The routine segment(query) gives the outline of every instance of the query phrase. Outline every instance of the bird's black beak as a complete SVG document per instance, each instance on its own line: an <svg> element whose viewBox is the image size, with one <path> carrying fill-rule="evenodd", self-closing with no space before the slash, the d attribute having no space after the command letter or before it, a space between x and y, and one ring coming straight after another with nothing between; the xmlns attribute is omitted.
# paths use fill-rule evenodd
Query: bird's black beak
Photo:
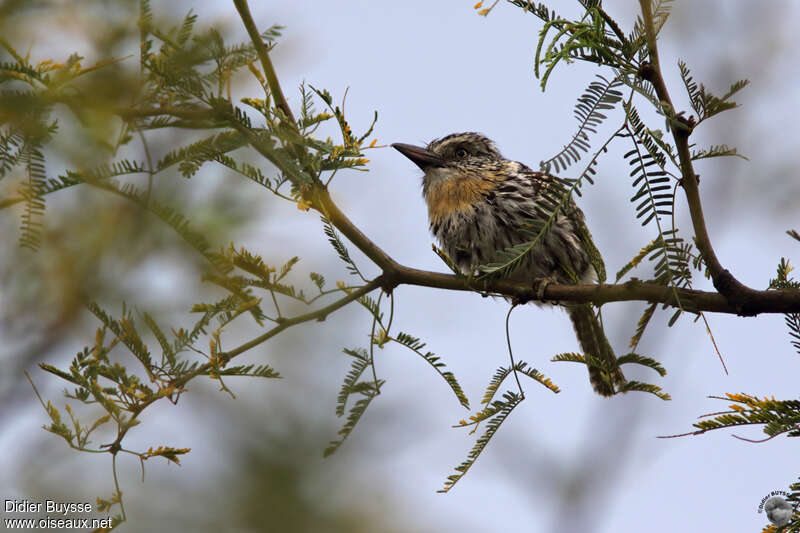
<svg viewBox="0 0 800 533"><path fill-rule="evenodd" d="M443 159L437 154L422 147L401 143L393 143L391 146L407 157L419 167L423 170L432 167L439 167L444 165Z"/></svg>

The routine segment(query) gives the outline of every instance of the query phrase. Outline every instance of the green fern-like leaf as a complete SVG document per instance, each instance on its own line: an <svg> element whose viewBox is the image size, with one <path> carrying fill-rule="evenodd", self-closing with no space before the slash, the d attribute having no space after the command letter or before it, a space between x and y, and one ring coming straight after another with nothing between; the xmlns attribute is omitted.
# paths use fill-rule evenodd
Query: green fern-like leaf
<svg viewBox="0 0 800 533"><path fill-rule="evenodd" d="M128 311L123 303L122 315L119 321L112 318L94 302L88 305L89 311L105 325L108 329L112 331L115 335L142 364L144 368L149 371L153 366L148 348L144 343L136 327L132 314Z"/></svg>
<svg viewBox="0 0 800 533"><path fill-rule="evenodd" d="M361 382L362 386L360 387L359 391L364 397L356 401L350 410L345 423L338 433L340 438L330 442L328 447L324 450L323 455L325 457L332 455L344 442L348 438L374 398L378 394L377 390L384 384L383 380L378 380L377 387L375 383L371 382Z"/></svg>
<svg viewBox="0 0 800 533"><path fill-rule="evenodd" d="M403 332L399 332L393 339L398 343L404 346L424 359L445 381L462 406L469 409L469 402L460 385L452 372L445 370L445 364L441 361L440 357L436 356L433 352L427 351L423 354L422 349L426 346L419 339Z"/></svg>
<svg viewBox="0 0 800 533"><path fill-rule="evenodd" d="M800 354L800 313L787 313L785 316L785 322L789 330L789 334L792 339L789 343L794 347L798 354Z"/></svg>
<svg viewBox="0 0 800 533"><path fill-rule="evenodd" d="M194 313L202 313L202 316L196 321L191 330L187 331L183 329L176 330L172 330L176 338L173 344L173 350L176 354L181 352L196 343L201 334L206 334L209 326L214 318L220 315L231 316L242 303L240 298L235 295L229 295L213 304L195 304L191 310Z"/></svg>
<svg viewBox="0 0 800 533"><path fill-rule="evenodd" d="M556 394L560 392L560 388L541 372L534 368L529 366L525 361L519 361L514 365L514 369L533 380L539 383L552 392Z"/></svg>
<svg viewBox="0 0 800 533"><path fill-rule="evenodd" d="M324 217L320 217L324 227L324 232L339 257L345 264L348 271L352 274L358 276L363 280L366 281L358 268L350 256L349 252L336 231L331 222Z"/></svg>
<svg viewBox="0 0 800 533"><path fill-rule="evenodd" d="M276 269L264 263L263 259L260 255L251 253L243 247L237 250L232 245L226 249L223 249L218 260L219 263L228 262L232 265L264 281L270 281ZM228 271L233 269L227 269Z"/></svg>
<svg viewBox="0 0 800 533"><path fill-rule="evenodd" d="M579 0L586 11L580 20L570 21L548 11L547 7L542 5L535 6L530 2L517 2L511 0L511 3L519 6L536 15L544 21L544 25L540 33L535 54L534 71L543 90L552 72L558 64L579 60L613 68L623 72L630 72L635 70L633 59L644 45L644 39L629 40L623 35L619 25L602 8L601 3L588 0Z"/></svg>
<svg viewBox="0 0 800 533"><path fill-rule="evenodd" d="M489 419L485 430L468 453L465 461L455 467L456 473L449 476L445 482L444 487L437 492L445 493L452 489L474 464L500 427L523 398L519 395L512 392L506 392L501 400L496 400L472 418L474 424ZM466 422L460 425L467 425Z"/></svg>
<svg viewBox="0 0 800 533"><path fill-rule="evenodd" d="M364 295L357 300L373 317L375 317L378 322L381 322L383 318L383 314L380 310L379 303L375 299L368 295Z"/></svg>
<svg viewBox="0 0 800 533"><path fill-rule="evenodd" d="M23 135L19 132L10 128L6 130L0 130L0 179L6 176L8 172L20 162L25 148L25 143Z"/></svg>
<svg viewBox="0 0 800 533"><path fill-rule="evenodd" d="M666 22L670 14L672 6L673 0L652 0L653 8L652 10L653 14L654 24L656 34L658 34Z"/></svg>
<svg viewBox="0 0 800 533"><path fill-rule="evenodd" d="M150 314L143 312L142 317L145 323L156 338L162 350L162 366L168 365L173 368L177 362L175 351L162 330L158 325L155 320Z"/></svg>
<svg viewBox="0 0 800 533"><path fill-rule="evenodd" d="M240 148L247 143L246 137L235 131L218 133L179 149L170 151L156 166L158 172L178 163L181 174L186 178L192 177L205 162L217 160L220 155Z"/></svg>
<svg viewBox="0 0 800 533"><path fill-rule="evenodd" d="M275 280L275 281L279 281L283 279L291 270L298 261L299 263L300 257L294 256L287 261L281 268Z"/></svg>
<svg viewBox="0 0 800 533"><path fill-rule="evenodd" d="M693 109L697 115L697 124L698 123L724 111L737 107L737 104L729 99L735 94L744 88L749 84L749 80L740 80L732 84L728 91L722 97L718 97L710 93L703 84L697 84L694 80L689 69L683 61L679 61L678 64L681 76ZM719 155L738 155L729 153Z"/></svg>
<svg viewBox="0 0 800 533"><path fill-rule="evenodd" d="M747 157L739 153L735 147L729 147L723 144L724 145L713 145L707 148L692 151L691 156L691 160L696 160L717 157L734 156L745 160L749 160Z"/></svg>
<svg viewBox="0 0 800 533"><path fill-rule="evenodd" d="M647 255L663 246L659 239L657 238L646 245L627 263L616 273L616 284L630 271L638 266Z"/></svg>
<svg viewBox="0 0 800 533"><path fill-rule="evenodd" d="M613 370L611 363L588 354L568 353L563 353L555 355L551 359L552 362L572 362L584 364L589 367L593 367L605 372Z"/></svg>
<svg viewBox="0 0 800 533"><path fill-rule="evenodd" d="M67 188L82 184L107 180L111 178L130 174L145 173L146 169L141 163L122 160L109 164L102 165L83 173L68 171L63 175L37 182L33 191L36 197L40 198ZM0 200L0 209L26 200L24 196Z"/></svg>
<svg viewBox="0 0 800 533"><path fill-rule="evenodd" d="M630 341L629 345L631 349L636 349L644 333L647 326L652 318L658 304L652 303L646 307L642 315L637 322L636 330Z"/></svg>
<svg viewBox="0 0 800 533"><path fill-rule="evenodd" d="M708 431L747 425L760 425L768 439L785 433L788 437L800 437L800 431L797 426L800 421L800 400L778 400L766 397L762 398L752 395L741 393L726 393L724 397L712 396L711 398L732 402L728 411L712 413L700 416L704 419L692 425L699 430L693 434L703 433Z"/></svg>
<svg viewBox="0 0 800 533"><path fill-rule="evenodd" d="M621 86L622 82L616 78L609 80L597 74L598 81L591 82L584 94L579 98L574 111L575 116L579 124L579 128L570 141L561 151L551 158L540 163L541 172L549 172L552 165L558 173L580 160L582 153L589 150L589 133L596 133L599 126L607 118L604 112L612 109L621 100L622 94L617 88Z"/></svg>
<svg viewBox="0 0 800 533"><path fill-rule="evenodd" d="M214 160L241 175L264 187L273 192L277 192L281 185L287 182L285 179L278 178L272 179L268 178L262 173L261 169L244 162L238 162L233 158L225 154L219 154L215 155Z"/></svg>
<svg viewBox="0 0 800 533"><path fill-rule="evenodd" d="M667 230L662 223L660 216L673 217L673 210L675 190L664 169L669 155L664 152L651 131L645 127L634 107L623 103L627 118L625 137L630 138L635 147L624 155L633 169L631 174L634 178L633 186L639 188L630 201L639 202L636 206L637 218L643 219L642 226L653 221L659 234L654 242L660 246L649 246L654 250L649 261L655 261L656 281L668 286L679 287L691 286L691 271L692 247L679 237L675 228Z"/></svg>
<svg viewBox="0 0 800 533"><path fill-rule="evenodd" d="M731 97L749 84L749 80L739 80L731 85L728 91L721 97L717 97L709 93L704 91L704 100L705 116L702 118L708 118L724 111L738 107L738 104L730 100Z"/></svg>
<svg viewBox="0 0 800 533"><path fill-rule="evenodd" d="M691 105L698 117L702 117L704 115L703 102L703 96L699 86L694 80L688 67L685 62L679 60L678 65L681 77L690 100Z"/></svg>
<svg viewBox="0 0 800 533"><path fill-rule="evenodd" d="M781 258L777 268L777 273L776 278L769 280L769 289L777 289L800 290L800 282L791 277L790 273L793 269L788 260ZM787 313L783 316L791 338L790 343L800 355L800 313Z"/></svg>
<svg viewBox="0 0 800 533"><path fill-rule="evenodd" d="M560 389L548 378L543 374L523 361L519 361L512 367L501 367L496 370L484 392L481 401L481 405L488 405L491 403L502 384L509 375L513 374L514 370L523 374L543 385L554 393L560 392Z"/></svg>
<svg viewBox="0 0 800 533"><path fill-rule="evenodd" d="M315 272L310 272L309 277L311 280L317 287L321 293L324 289L326 281L324 276Z"/></svg>
<svg viewBox="0 0 800 533"><path fill-rule="evenodd" d="M508 0L511 4L521 8L526 12L533 14L545 22L547 22L559 18L555 11L549 9L549 7L543 3L535 3L528 0Z"/></svg>
<svg viewBox="0 0 800 533"><path fill-rule="evenodd" d="M667 286L686 287L691 285L691 278L690 261L692 257L692 246L686 243L679 237L675 236L678 230L668 230L663 233L665 238L659 237L656 240L659 245L648 259L654 263L655 277L654 281Z"/></svg>
<svg viewBox="0 0 800 533"><path fill-rule="evenodd" d="M177 30L176 42L179 47L184 47L192 34L193 29L198 17L190 10L185 17L178 31Z"/></svg>
<svg viewBox="0 0 800 533"><path fill-rule="evenodd" d="M266 365L240 365L213 370L217 375L224 376L257 377L270 379L281 378L280 374L270 366Z"/></svg>
<svg viewBox="0 0 800 533"><path fill-rule="evenodd" d="M356 386L364 372L370 365L369 355L362 347L355 349L343 349L344 353L355 358L348 373L345 378L337 398L336 409L336 415L340 417L344 415L348 398L354 391Z"/></svg>
<svg viewBox="0 0 800 533"><path fill-rule="evenodd" d="M78 379L72 375L61 370L51 365L44 363L39 362L39 367L43 370L48 372L64 380L79 386L83 385L83 381Z"/></svg>
<svg viewBox="0 0 800 533"><path fill-rule="evenodd" d="M630 353L617 358L618 365L621 365L631 363L638 364L653 369L662 377L667 373L664 367L657 361L651 358L634 353Z"/></svg>
<svg viewBox="0 0 800 533"><path fill-rule="evenodd" d="M45 201L42 195L38 192L46 181L45 160L38 143L26 143L26 148L22 154L21 160L25 166L27 179L20 191L20 195L24 200L24 208L21 218L21 232L19 241L21 246L34 250L39 248L41 241L41 230L42 224L41 220L45 209Z"/></svg>
<svg viewBox="0 0 800 533"><path fill-rule="evenodd" d="M618 392L624 392L622 393L633 391L646 392L654 395L665 401L671 400L671 396L663 391L660 387L652 384L635 381L626 381L626 382L618 386Z"/></svg>
<svg viewBox="0 0 800 533"><path fill-rule="evenodd" d="M624 157L632 168L631 174L634 179L632 184L637 190L630 202L639 202L636 206L636 215L643 227L654 220L660 229L660 221L658 217L662 215L672 216L672 186L664 168L666 157L656 144L650 140L637 112L633 106L624 105L631 126L629 135L634 145L633 149L626 153Z"/></svg>

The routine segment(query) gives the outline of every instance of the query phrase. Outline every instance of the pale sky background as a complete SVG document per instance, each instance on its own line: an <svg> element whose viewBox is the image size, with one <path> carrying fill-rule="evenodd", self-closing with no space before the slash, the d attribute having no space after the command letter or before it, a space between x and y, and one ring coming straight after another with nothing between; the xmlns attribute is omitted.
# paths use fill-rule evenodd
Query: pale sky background
<svg viewBox="0 0 800 533"><path fill-rule="evenodd" d="M137 518L169 515L155 503L161 486L190 491L203 484L224 495L227 466L216 437L225 433L262 434L253 421L281 434L279 409L303 412L305 424L325 426L309 460L331 489L315 496L328 499L330 507L379 504L396 530L480 532L759 531L767 522L757 505L772 490L784 490L800 473L796 443L781 437L760 445L733 439L729 430L675 440L655 437L689 431L697 415L725 409L726 404L706 397L737 391L786 399L797 397L800 356L791 348L782 315L747 318L707 315L730 374L726 376L703 326L686 317L667 330L668 311L658 313L637 351L662 361L669 373L664 379L647 370L626 369L626 375L658 384L674 398L669 403L639 392L604 400L591 392L585 368L548 361L553 354L579 349L565 313L531 306L514 312L511 324L515 355L541 370L563 389L557 396L530 382L524 383L528 398L512 414L473 468L448 495L435 493L474 443L474 435L449 427L467 414L428 365L397 345L378 353L377 368L387 383L339 454L323 461L320 453L335 432L334 400L349 363L340 348L366 345L369 316L353 307L253 351L247 360L270 363L285 375L283 382L235 382L236 403L221 394L203 398L186 395L177 409L160 408L145 418L148 433L133 433L133 443L145 448L154 441L193 449L179 470L154 461L141 484L136 460L120 468L130 522L122 531L138 531ZM454 131L479 131L494 139L503 154L533 167L559 150L575 133L574 102L598 71L586 65L558 69L543 94L532 72L540 20L502 1L487 19L477 16L470 1L312 1L250 2L260 29L277 22L287 27L272 56L289 103L297 110L300 82L328 89L338 103L349 86L345 110L356 133L366 129L376 109L378 143L423 143ZM740 77L754 80L736 99L742 106L698 128L695 143L734 145L751 160L715 160L697 165L709 232L720 259L744 284L763 289L783 254L799 262L796 244L783 232L800 226L797 210L797 72L793 31L800 7L789 1L760 4L720 1L678 2L659 42L664 73L677 106L687 108L675 61L684 58L699 80L719 94ZM475 407L496 367L508 364L504 333L505 302L468 294L401 286L396 291L395 327L421 338L453 371ZM335 201L364 232L400 263L441 272L445 267L432 252L418 169L396 151L386 148L369 152L369 173L342 172L331 187ZM635 221L629 168L621 156L629 147L619 142L601 161L595 187L586 187L580 203L611 276L654 235ZM331 283L348 275L332 258L317 218L284 204L252 185L234 179L235 187L247 187L265 214L263 224L250 228L238 241L277 263L300 254L299 273L321 269ZM0 471L10 473L11 496L24 494L28 443L37 442L39 462L64 451L62 442L40 431L46 417L31 398L1 437ZM85 469L98 470L97 479L69 496L78 502L110 491L107 459L70 453L56 468L35 471L56 483ZM644 303L605 305L606 331L619 355L624 352ZM239 19L230 3L182 2L179 13L194 7L202 25L218 14L234 28ZM147 267L163 274L163 290L180 292L187 283L179 270L163 262ZM628 29L637 3L616 1L605 6ZM35 378L55 403L63 385L37 372ZM63 346L67 358L91 337L92 325ZM686 239L691 235L682 194L678 203ZM200 513L214 506L193 498L183 504ZM577 10L571 3L557 2L560 13L570 16ZM764 437L758 428L734 432L750 438ZM647 112L650 128L664 128L663 121ZM604 132L620 123L619 110L607 122ZM712 284L698 276L694 288L710 289ZM357 253L367 272L378 273ZM651 272L642 268L634 274L645 279Z"/></svg>

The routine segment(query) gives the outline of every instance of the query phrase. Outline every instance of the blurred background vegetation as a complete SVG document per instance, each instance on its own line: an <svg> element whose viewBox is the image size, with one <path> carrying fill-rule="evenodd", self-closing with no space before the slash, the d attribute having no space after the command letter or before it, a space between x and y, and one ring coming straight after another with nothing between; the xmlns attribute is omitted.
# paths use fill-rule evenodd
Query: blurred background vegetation
<svg viewBox="0 0 800 533"><path fill-rule="evenodd" d="M0 439L14 457L3 469L3 498L94 502L96 496L108 497L112 489L110 458L77 453L39 429L43 414L22 374L29 369L43 394L60 406L62 386L35 369L42 360L64 369L98 324L85 310L85 302L96 301L116 315L123 300L153 314L161 323L188 326L190 306L215 290L200 281L205 261L161 221L126 200L86 185L49 196L40 249L36 252L18 247L21 204L4 210L0 218L2 228L0 334L3 340L0 387ZM236 382L237 402L218 392L213 384L198 384L178 406L153 408L151 423L132 436L131 446L152 446L156 441L195 449L181 471L162 462L148 461L143 479L136 459L121 459L120 472L129 520L123 527L130 531L396 531L391 520L399 515L390 494L362 474L351 475L346 451L336 465L322 460L321 451L338 429L331 412L337 381L325 383L320 391L319 376L304 376L309 356L320 365L322 353L299 327L269 346L245 356L256 362L279 355L281 372L292 380L270 388L263 384ZM61 129L46 151L48 177L71 169L86 169L108 161L108 146L119 134L119 121L101 111L129 102L138 83L138 2L4 2L0 11L1 38L35 63L51 57L57 63L77 51L85 67L108 57L127 58L77 82L82 93L91 96L96 113L78 117L63 106L54 112ZM159 177L152 193L188 215L214 247L247 240L262 226L295 210L278 211L268 194L253 194L255 187L221 170L204 170L190 182L175 170ZM239 27L205 11L201 2L156 3L159 25L179 25L189 8L201 12L203 28L213 25L237 43L246 39ZM148 132L151 153L146 154L136 138L121 154L135 160L159 159L168 151L199 136L188 131ZM303 257L307 270L330 271L333 258L321 251ZM267 263L282 264L292 255L284 244L261 248ZM23 178L18 171L0 182L0 198L14 197ZM257 86L242 78L233 80L234 90L253 93ZM343 479L362 487L342 493ZM108 432L94 436L95 443L114 440ZM258 330L242 326L237 332L243 338ZM336 327L346 330L352 317L342 317ZM147 187L147 175L134 179L139 186ZM20 110L5 109L4 122Z"/></svg>

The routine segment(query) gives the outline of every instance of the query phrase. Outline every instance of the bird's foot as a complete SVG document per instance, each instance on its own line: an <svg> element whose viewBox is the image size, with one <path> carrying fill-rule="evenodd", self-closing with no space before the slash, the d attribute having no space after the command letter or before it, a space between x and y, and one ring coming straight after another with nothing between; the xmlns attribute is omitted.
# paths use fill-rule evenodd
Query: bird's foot
<svg viewBox="0 0 800 533"><path fill-rule="evenodd" d="M536 293L536 297L540 302L545 303L547 302L544 297L545 289L546 291L547 286L556 282L555 278L549 277L545 277L541 278L538 278L533 281L533 288Z"/></svg>

